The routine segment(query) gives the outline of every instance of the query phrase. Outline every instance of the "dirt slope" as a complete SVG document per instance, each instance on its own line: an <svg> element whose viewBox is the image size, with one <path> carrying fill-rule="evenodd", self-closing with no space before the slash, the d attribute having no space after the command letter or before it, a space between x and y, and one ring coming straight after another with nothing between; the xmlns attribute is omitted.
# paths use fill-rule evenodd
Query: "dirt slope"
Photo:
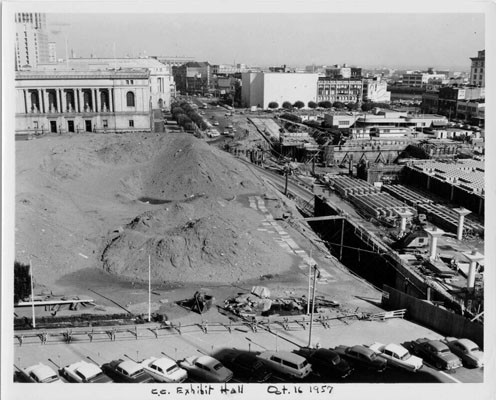
<svg viewBox="0 0 496 400"><path fill-rule="evenodd" d="M132 279L144 279L148 272L148 254L152 257L154 279L185 282L200 281L233 281L283 271L291 266L293 259L274 243L268 233L257 231L265 216L248 207L247 195L264 194L270 191L246 166L227 154L187 134L159 134L105 135L85 134L70 136L51 137L16 143L16 259L26 263L30 257L35 268L37 282L54 286L61 277L86 268L99 268ZM162 201L162 204L148 204L138 199L145 197ZM274 202L273 207L281 207L280 203ZM83 287L84 282L74 282Z"/></svg>

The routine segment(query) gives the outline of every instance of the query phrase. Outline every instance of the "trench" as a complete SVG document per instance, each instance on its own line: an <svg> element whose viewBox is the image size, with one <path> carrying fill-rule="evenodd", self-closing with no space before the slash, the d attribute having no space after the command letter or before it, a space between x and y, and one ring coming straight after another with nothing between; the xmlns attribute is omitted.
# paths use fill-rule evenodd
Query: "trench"
<svg viewBox="0 0 496 400"><path fill-rule="evenodd" d="M319 221L310 222L310 226L320 237L324 241L331 252L341 263L353 272L380 289L385 284L392 287L396 287L398 277L397 271L385 260L383 256L375 252L372 247L357 234L353 225L343 218L342 220Z"/></svg>

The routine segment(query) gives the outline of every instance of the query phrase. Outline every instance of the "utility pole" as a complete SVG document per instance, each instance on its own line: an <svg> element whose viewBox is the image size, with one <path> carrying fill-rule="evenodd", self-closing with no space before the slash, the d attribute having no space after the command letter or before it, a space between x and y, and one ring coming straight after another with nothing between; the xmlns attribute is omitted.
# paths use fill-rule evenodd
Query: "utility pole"
<svg viewBox="0 0 496 400"><path fill-rule="evenodd" d="M149 254L148 271L148 322L151 322L151 258Z"/></svg>
<svg viewBox="0 0 496 400"><path fill-rule="evenodd" d="M311 345L312 333L313 322L313 318L315 306L315 299L316 279L318 269L316 264L312 266L314 267L313 279L312 299L312 303L310 317L309 338L308 346L310 349Z"/></svg>
<svg viewBox="0 0 496 400"><path fill-rule="evenodd" d="M36 328L35 315L34 296L34 289L33 276L31 259L29 260L30 272L30 279L31 293L32 313L32 320L33 328Z"/></svg>
<svg viewBox="0 0 496 400"><path fill-rule="evenodd" d="M341 232L340 249L340 256L339 258L341 262L342 258L343 249L344 235L344 218L342 218L341 221L342 221L341 228Z"/></svg>
<svg viewBox="0 0 496 400"><path fill-rule="evenodd" d="M285 184L284 195L287 196L288 184L289 167L288 163L287 165L286 163L285 170Z"/></svg>

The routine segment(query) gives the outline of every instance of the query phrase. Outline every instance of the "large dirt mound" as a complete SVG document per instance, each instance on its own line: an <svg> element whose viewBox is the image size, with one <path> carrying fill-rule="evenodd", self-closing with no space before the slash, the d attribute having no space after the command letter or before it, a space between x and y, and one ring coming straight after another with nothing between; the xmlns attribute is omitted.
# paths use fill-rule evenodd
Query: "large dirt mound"
<svg viewBox="0 0 496 400"><path fill-rule="evenodd" d="M132 220L115 236L111 237L102 255L103 266L109 272L130 278L148 279L148 254L151 258L153 280L181 282L204 281L229 282L258 277L270 273L279 273L289 269L294 259L275 243L272 236L257 230L263 218L259 213L246 207L237 202L222 201L210 198L197 198L190 202L169 204L167 208L143 213Z"/></svg>
<svg viewBox="0 0 496 400"><path fill-rule="evenodd" d="M226 198L245 193L251 193L257 191L264 191L262 184L252 172L243 164L228 154L190 135L180 134L170 135L170 140L163 150L155 159L148 175L145 179L143 191L147 197L171 200L178 200L200 194L204 194Z"/></svg>
<svg viewBox="0 0 496 400"><path fill-rule="evenodd" d="M262 225L265 215L250 208L247 195L266 195L271 191L244 163L188 134L137 133L132 135L98 134L63 135L16 143L16 259L27 264L31 258L36 270L36 282L56 286L58 279L86 268L101 268L133 279L147 277L148 253L153 258L155 279L179 281L231 281L287 269L293 261L267 233L257 231ZM164 204L157 204L150 199L162 200ZM74 285L84 286L84 282L75 281Z"/></svg>

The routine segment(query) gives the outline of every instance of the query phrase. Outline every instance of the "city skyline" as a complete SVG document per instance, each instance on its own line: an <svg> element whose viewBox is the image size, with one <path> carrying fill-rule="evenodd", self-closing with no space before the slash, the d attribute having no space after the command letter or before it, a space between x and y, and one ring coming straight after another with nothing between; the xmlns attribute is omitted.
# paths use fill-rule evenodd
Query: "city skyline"
<svg viewBox="0 0 496 400"><path fill-rule="evenodd" d="M391 67L401 69L434 67L439 69L468 70L470 64L469 57L485 47L484 34L484 15L472 13L443 14L227 14L58 14L48 13L47 18L49 40L57 42L57 51L59 60L74 51L75 57L115 57L161 55L191 57L198 61L207 61L213 64L226 64L239 63L264 66L285 64L294 66L343 64L354 65L366 68L381 67ZM134 25L140 29L128 29ZM97 29L105 24L106 29Z"/></svg>

